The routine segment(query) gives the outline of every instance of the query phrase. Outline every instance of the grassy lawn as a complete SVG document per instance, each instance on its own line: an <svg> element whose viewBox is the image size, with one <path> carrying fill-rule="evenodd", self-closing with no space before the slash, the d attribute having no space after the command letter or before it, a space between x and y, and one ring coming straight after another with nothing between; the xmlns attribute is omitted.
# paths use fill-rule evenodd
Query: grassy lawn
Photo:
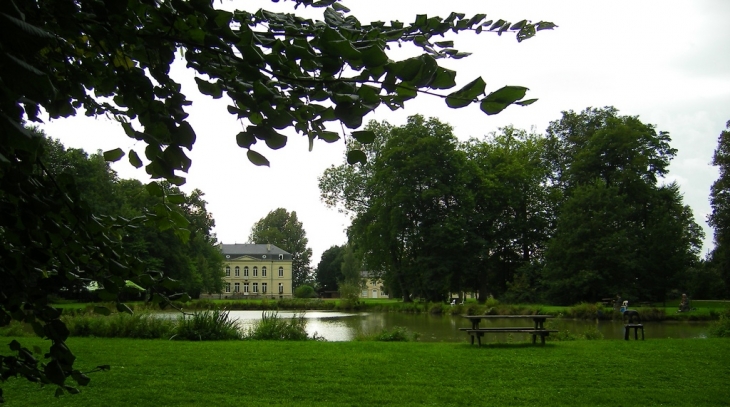
<svg viewBox="0 0 730 407"><path fill-rule="evenodd" d="M111 364L111 371L92 374L92 383L78 395L53 398L53 388L43 388L15 378L3 384L7 407L24 406L249 406L299 405L304 406L465 405L648 406L727 405L730 398L730 340L724 339L625 341L613 340L553 342L543 346L516 344L495 344L479 347L461 343L311 342L249 341L211 342L174 342L158 340L71 338L68 344L77 352L79 368L90 369L99 364ZM43 342L34 338L21 338L26 346ZM4 346L11 338L0 338Z"/></svg>

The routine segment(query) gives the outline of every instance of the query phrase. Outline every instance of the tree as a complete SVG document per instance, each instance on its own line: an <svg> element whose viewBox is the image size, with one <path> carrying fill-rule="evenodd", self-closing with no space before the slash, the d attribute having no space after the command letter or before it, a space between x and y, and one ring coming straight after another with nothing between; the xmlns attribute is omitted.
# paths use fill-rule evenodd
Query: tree
<svg viewBox="0 0 730 407"><path fill-rule="evenodd" d="M394 288L394 293L410 300L411 294L435 301L443 300L449 291L460 279L465 224L469 220L462 214L470 213L471 197L466 187L465 172L466 156L458 147L451 128L435 119L427 120L420 116L410 116L406 125L392 129L378 158L373 163L373 174L367 182L368 204L364 212L357 214L348 233L356 251L363 257L366 269L376 273L382 273L387 286Z"/></svg>
<svg viewBox="0 0 730 407"><path fill-rule="evenodd" d="M708 222L714 229L714 239L715 247L711 254L711 264L717 270L724 281L724 291L723 298L730 298L730 120L726 125L726 130L721 131L718 141L718 145L714 153L712 164L720 169L718 178L711 187L710 200L712 211L708 218Z"/></svg>
<svg viewBox="0 0 730 407"><path fill-rule="evenodd" d="M286 145L286 137L277 130L291 127L311 140L335 141L340 135L327 129L325 123L337 120L352 130L359 127L364 116L382 104L396 110L419 93L455 88L455 72L438 65L438 58L463 58L450 41L435 41L447 31L486 33L516 32L518 42L533 37L537 31L555 27L549 22L486 20L483 14L470 17L455 12L446 18L419 16L410 25L399 22L362 24L335 0L293 0L296 6L326 7L323 21L313 21L293 14L218 10L210 0L193 0L105 2L90 0L12 0L0 2L0 145L0 249L2 281L15 281L0 288L0 327L16 319L33 324L38 334L55 342L48 358L38 361L17 343L12 348L21 356L1 357L2 379L19 374L33 381L57 385L60 393L77 390L65 383L68 376L83 386L89 379L73 368L73 355L65 345L67 332L46 297L80 279L104 283L102 292L111 302L129 279L145 287L175 284L119 249L118 235L128 228L147 223L172 230L184 240L190 233L158 183L148 184L148 191L164 200L142 219L94 216L75 192L74 176L56 176L38 160L44 150L40 139L22 125L27 121L40 123L42 110L55 120L82 112L89 116L105 115L117 119L129 137L143 141L145 162L133 148L126 153L131 164L137 168L144 166L150 176L179 185L191 163L185 151L193 148L196 137L184 109L191 103L168 72L179 51L195 75L200 92L213 98L229 97L228 112L249 124L235 138L255 165L268 165L267 159L251 148L260 140L273 150ZM478 102L485 113L495 114L512 104L527 105L535 99L524 100L527 88L510 85L485 95L485 81L479 77L457 91L441 96L452 109ZM390 43L420 46L424 54L401 61L391 60L386 52ZM119 160L126 154L119 148L103 153L107 161ZM370 139L370 132L352 132L352 139ZM350 162L361 161L364 155L353 151ZM154 301L165 303L164 296L154 296ZM120 302L119 310L129 310Z"/></svg>
<svg viewBox="0 0 730 407"><path fill-rule="evenodd" d="M318 264L315 270L315 279L318 285L320 292L334 292L339 290L338 282L342 280L342 268L344 247L335 245L324 251Z"/></svg>
<svg viewBox="0 0 730 407"><path fill-rule="evenodd" d="M670 161L677 152L668 145L671 140L668 133L655 131L654 126L642 123L637 117L620 116L614 107L599 109L589 108L580 113L564 112L561 120L552 122L548 128L548 150L552 165L554 186L560 190L564 200L558 210L557 229L547 248L544 278L548 296L553 302L566 303L591 301L618 293L628 297L662 301L678 280L679 275L697 263L702 234L689 208L683 202L676 184L657 185L659 179L667 174Z"/></svg>
<svg viewBox="0 0 730 407"><path fill-rule="evenodd" d="M310 275L311 269L310 264L312 253L311 248L307 247L308 241L302 223L298 219L295 211L289 212L282 208L278 208L269 213L253 225L250 235L248 239L249 243L256 243L260 244L267 243L273 244L282 249L292 254L292 284L294 288L305 283Z"/></svg>
<svg viewBox="0 0 730 407"><path fill-rule="evenodd" d="M467 231L474 245L470 252L479 254L471 259L467 267L474 268L470 274L468 289L479 292L481 300L485 300L488 293L500 296L514 279L518 270L534 261L541 261L546 243L553 230L556 201L555 194L547 185L547 172L544 158L545 138L509 126L483 140L473 139L463 145L475 173L475 185L471 186L476 207L470 218Z"/></svg>

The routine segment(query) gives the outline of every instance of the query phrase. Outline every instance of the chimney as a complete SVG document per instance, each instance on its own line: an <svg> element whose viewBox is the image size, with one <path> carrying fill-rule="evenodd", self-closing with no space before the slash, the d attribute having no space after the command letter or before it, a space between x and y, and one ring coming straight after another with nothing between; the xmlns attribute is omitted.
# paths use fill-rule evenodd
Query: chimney
<svg viewBox="0 0 730 407"><path fill-rule="evenodd" d="M271 250L271 246L268 242L267 244L267 251L270 251Z"/></svg>

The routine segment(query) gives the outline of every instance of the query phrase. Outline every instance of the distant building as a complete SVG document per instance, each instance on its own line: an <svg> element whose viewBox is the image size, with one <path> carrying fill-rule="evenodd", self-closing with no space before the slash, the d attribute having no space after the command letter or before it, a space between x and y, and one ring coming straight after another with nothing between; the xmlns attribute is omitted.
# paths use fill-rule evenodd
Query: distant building
<svg viewBox="0 0 730 407"><path fill-rule="evenodd" d="M271 298L280 299L292 297L292 255L274 245L266 244L221 244L220 248L224 258L224 279L223 298Z"/></svg>
<svg viewBox="0 0 730 407"><path fill-rule="evenodd" d="M360 298L389 298L389 296L385 290L383 281L377 278L374 278L372 274L368 271L362 271L361 274L362 286L360 296Z"/></svg>

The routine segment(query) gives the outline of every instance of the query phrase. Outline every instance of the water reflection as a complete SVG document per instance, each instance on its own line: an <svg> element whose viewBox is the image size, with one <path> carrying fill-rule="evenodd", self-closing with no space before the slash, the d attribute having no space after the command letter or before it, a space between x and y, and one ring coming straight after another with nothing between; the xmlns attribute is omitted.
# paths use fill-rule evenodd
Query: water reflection
<svg viewBox="0 0 730 407"><path fill-rule="evenodd" d="M419 335L419 340L429 342L468 342L468 335L457 329L470 327L469 321L459 316L443 316L424 314L382 313L350 313L323 311L308 311L303 315L307 320L307 332L311 335L316 334L330 341L350 341L360 332L367 334L379 333L382 329L391 329L397 326L402 326ZM709 326L709 322L644 322L646 339L669 338L697 338L706 337ZM593 327L603 334L605 339L623 339L623 323L619 321L595 321L554 319L547 322L552 329L567 330L573 334L580 334ZM230 316L238 321L245 330L261 318L262 311L231 311ZM491 341L520 341L528 339L528 334L495 334L487 339ZM493 327L514 326L515 322L507 319L494 319L483 323ZM278 311L280 317L289 318L298 313L290 311ZM524 325L531 325L533 321L525 320Z"/></svg>

